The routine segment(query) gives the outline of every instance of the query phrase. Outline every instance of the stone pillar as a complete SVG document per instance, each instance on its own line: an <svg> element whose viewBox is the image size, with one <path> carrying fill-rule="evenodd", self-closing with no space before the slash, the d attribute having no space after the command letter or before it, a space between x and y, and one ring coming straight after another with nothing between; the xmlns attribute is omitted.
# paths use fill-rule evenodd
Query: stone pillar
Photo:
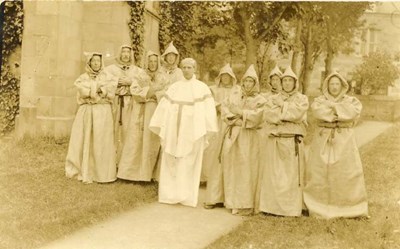
<svg viewBox="0 0 400 249"><path fill-rule="evenodd" d="M24 6L25 17L22 48L21 71L20 114L17 121L17 136L22 137L26 134L33 136L44 135L59 137L68 136L76 110L75 89L73 83L81 71L81 32L80 23L82 19L82 3L78 2L56 1L25 1Z"/></svg>
<svg viewBox="0 0 400 249"><path fill-rule="evenodd" d="M73 84L77 77L84 72L85 59L83 55L83 51L97 51L109 55L110 63L121 44L130 44L129 32L127 23L129 19L129 6L124 2L94 2L72 1L24 1L24 8L25 15L21 62L20 113L16 120L16 133L18 138L28 135L35 136L45 135L57 137L69 136L77 108L76 99L76 89Z"/></svg>

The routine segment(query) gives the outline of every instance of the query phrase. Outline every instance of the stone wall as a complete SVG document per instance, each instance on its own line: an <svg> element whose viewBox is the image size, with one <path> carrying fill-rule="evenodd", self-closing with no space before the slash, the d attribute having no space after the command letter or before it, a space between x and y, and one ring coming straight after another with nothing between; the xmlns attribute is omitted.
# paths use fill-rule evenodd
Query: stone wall
<svg viewBox="0 0 400 249"><path fill-rule="evenodd" d="M386 121L395 122L400 121L400 97L375 95L363 96L358 95L357 98L361 101L363 105L363 109L361 117L363 119L369 120Z"/></svg>
<svg viewBox="0 0 400 249"><path fill-rule="evenodd" d="M21 66L20 113L16 121L16 133L18 138L27 135L46 135L58 137L68 136L72 125L77 107L76 100L76 90L73 84L79 75L83 73L85 60L82 52L89 51L98 51L106 55L106 64L112 63L115 55L122 44L130 44L128 24L130 16L128 3L115 1L98 2L74 1L24 1L24 8L25 16L24 23L25 27L23 35ZM151 39L157 39L157 35L150 34Z"/></svg>

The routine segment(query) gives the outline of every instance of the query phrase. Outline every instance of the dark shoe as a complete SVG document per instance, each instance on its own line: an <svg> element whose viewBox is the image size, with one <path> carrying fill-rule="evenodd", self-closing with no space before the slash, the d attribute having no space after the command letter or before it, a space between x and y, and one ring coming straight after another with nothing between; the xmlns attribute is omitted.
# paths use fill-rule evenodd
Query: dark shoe
<svg viewBox="0 0 400 249"><path fill-rule="evenodd" d="M224 208L224 203L220 202L221 203L217 203L216 202L215 207L220 208Z"/></svg>
<svg viewBox="0 0 400 249"><path fill-rule="evenodd" d="M204 203L203 206L205 209L213 209L217 206L214 204L208 204Z"/></svg>
<svg viewBox="0 0 400 249"><path fill-rule="evenodd" d="M210 209L219 208L223 208L224 206L224 204L222 203L208 204L204 203L203 206L205 209Z"/></svg>
<svg viewBox="0 0 400 249"><path fill-rule="evenodd" d="M309 217L309 211L304 209L302 211L302 215L308 217Z"/></svg>

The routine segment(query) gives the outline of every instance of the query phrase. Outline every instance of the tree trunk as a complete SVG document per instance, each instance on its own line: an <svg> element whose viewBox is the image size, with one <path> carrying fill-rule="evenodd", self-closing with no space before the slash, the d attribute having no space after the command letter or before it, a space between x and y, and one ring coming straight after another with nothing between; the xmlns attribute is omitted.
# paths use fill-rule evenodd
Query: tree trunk
<svg viewBox="0 0 400 249"><path fill-rule="evenodd" d="M304 53L304 59L303 57L304 63L303 62L304 68L304 70L301 84L302 88L301 89L302 93L307 93L308 88L310 83L313 70L313 62L312 55L313 51L312 42L312 30L311 25L308 25L307 30L307 34L306 43L304 44L305 48Z"/></svg>
<svg viewBox="0 0 400 249"><path fill-rule="evenodd" d="M295 75L300 75L301 68L300 67L299 62L302 43L301 45L302 22L302 20L303 19L299 18L297 24L296 31L295 42L294 51L292 57L291 66L292 70L297 74Z"/></svg>
<svg viewBox="0 0 400 249"><path fill-rule="evenodd" d="M256 59L257 61L256 55L257 49L256 42L251 33L251 26L250 17L251 15L244 10L240 10L239 13L243 23L245 39L246 51L246 68L253 64L256 66Z"/></svg>
<svg viewBox="0 0 400 249"><path fill-rule="evenodd" d="M325 73L324 78L331 74L332 72L332 64L334 56L334 53L331 40L331 24L329 20L326 21L327 27L327 37L326 41L327 49L327 54L325 60Z"/></svg>

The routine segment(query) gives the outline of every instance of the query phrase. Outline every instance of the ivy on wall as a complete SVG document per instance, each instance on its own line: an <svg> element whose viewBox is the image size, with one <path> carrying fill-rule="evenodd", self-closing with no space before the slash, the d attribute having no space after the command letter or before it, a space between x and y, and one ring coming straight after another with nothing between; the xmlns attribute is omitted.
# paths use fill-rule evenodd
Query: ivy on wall
<svg viewBox="0 0 400 249"><path fill-rule="evenodd" d="M141 60L141 56L143 55L144 49L143 45L144 39L144 22L145 2L143 1L129 1L127 2L131 9L130 10L130 20L128 24L130 32L130 34L132 45L134 51L135 59L136 63L139 63Z"/></svg>
<svg viewBox="0 0 400 249"><path fill-rule="evenodd" d="M10 70L9 56L15 51L17 47L20 47L22 42L23 20L23 5L22 1L4 1L1 6L2 14L1 23L2 27L1 44L1 69L0 92L0 137L14 129L15 125L15 118L19 111L19 89L20 83L19 76L13 74Z"/></svg>

